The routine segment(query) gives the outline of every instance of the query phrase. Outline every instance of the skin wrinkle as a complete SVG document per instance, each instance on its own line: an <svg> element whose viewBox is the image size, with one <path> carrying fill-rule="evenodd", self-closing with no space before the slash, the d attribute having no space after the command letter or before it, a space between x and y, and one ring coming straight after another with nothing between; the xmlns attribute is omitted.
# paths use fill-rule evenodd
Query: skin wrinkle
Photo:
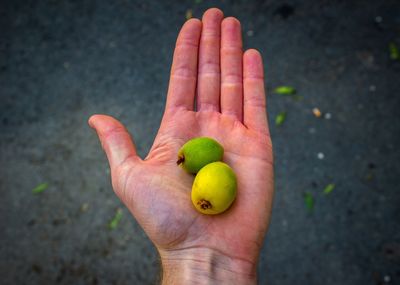
<svg viewBox="0 0 400 285"><path fill-rule="evenodd" d="M167 110L164 114L165 121L161 123L165 124L169 124L173 123L176 119L176 116L180 117L180 113L191 112L195 113L191 110L189 110L186 106L178 105L180 106L176 106L172 105L174 106L170 106L168 112ZM160 128L160 131L164 131L166 130L161 130Z"/></svg>
<svg viewBox="0 0 400 285"><path fill-rule="evenodd" d="M161 151L160 148L166 148L168 152L173 152L171 151L177 150L186 142L187 138L180 137L173 135L175 134L165 133L167 134L162 133L157 136L157 141L153 146L148 155L149 159L153 158L157 158L157 156L153 155L154 152ZM166 161L168 161L173 162L171 161L177 162L175 161L176 157L174 152L174 155L170 154L170 159ZM168 145L170 145L169 149Z"/></svg>
<svg viewBox="0 0 400 285"><path fill-rule="evenodd" d="M244 100L244 104L248 106L246 107L253 107L257 108L264 109L266 108L266 104L264 100L260 99L247 98L247 96Z"/></svg>
<svg viewBox="0 0 400 285"><path fill-rule="evenodd" d="M172 154L173 150L179 145L175 143L174 144L171 140L165 139L161 139L156 143L158 144L154 145L145 160L149 161L147 160L157 159L158 162L168 162L172 161L172 157L174 157ZM160 159L161 157L162 156L166 157L166 159Z"/></svg>
<svg viewBox="0 0 400 285"><path fill-rule="evenodd" d="M220 71L199 71L199 77L211 77L216 80L217 80L221 77L220 75ZM216 78L217 77L219 78Z"/></svg>
<svg viewBox="0 0 400 285"><path fill-rule="evenodd" d="M174 240L164 245L164 250L167 250L172 248L177 245L181 242L185 240L186 240L187 237L189 233L189 231L193 226L196 222L199 217L198 215L197 217L195 217L191 223L187 228L187 231L185 231L179 236Z"/></svg>
<svg viewBox="0 0 400 285"><path fill-rule="evenodd" d="M197 245L199 246L194 246L183 248L175 249L173 253L178 252L178 254L183 251L201 249L207 249L211 251L212 252L217 252L220 254L217 256L221 256L227 258L230 262L240 261L248 264L249 266L254 268L256 265L255 263L249 260L236 256L230 256L216 248L210 248L209 246L203 245ZM174 260L178 261L183 260L193 260L193 258L182 258L178 256L178 257L174 258L170 256L166 257L165 258L169 260ZM227 268L225 269L235 273L239 273L230 269ZM204 260L200 259L197 261L201 262L205 262ZM164 250L167 251L168 253L168 250Z"/></svg>
<svg viewBox="0 0 400 285"><path fill-rule="evenodd" d="M199 43L197 42L198 41L194 42L193 39L183 38L179 40L179 41L176 45L176 49L194 48L198 49L197 48L199 47Z"/></svg>
<svg viewBox="0 0 400 285"><path fill-rule="evenodd" d="M260 158L256 156L247 156L248 158L252 158L252 159L260 161L265 163L272 167L273 167L273 161L270 161L264 158ZM226 153L230 153L231 155L239 157L243 157L243 155L232 151L226 151Z"/></svg>
<svg viewBox="0 0 400 285"><path fill-rule="evenodd" d="M229 109L226 109L223 111L224 115L229 116L234 118L238 118L238 114L237 111Z"/></svg>
<svg viewBox="0 0 400 285"><path fill-rule="evenodd" d="M239 45L233 43L227 39L226 40L226 35L225 38L222 39L221 44L220 53L225 56L228 55L232 56L233 55L243 55L243 48L241 44ZM242 62L242 57L241 60Z"/></svg>
<svg viewBox="0 0 400 285"><path fill-rule="evenodd" d="M103 149L105 150L106 145L103 143L107 143L107 142L111 136L116 135L116 133L121 133L125 134L126 131L121 128L123 127L117 127L113 129L105 132L106 133L101 133L99 134L101 138L101 144Z"/></svg>
<svg viewBox="0 0 400 285"><path fill-rule="evenodd" d="M119 195L118 194L120 194L116 191L113 191L117 193L118 197L119 196L121 195L123 196L121 197L123 201L126 197L126 193L127 185L129 178L129 176L131 176L135 169L136 164L134 163L133 162L127 170L126 164L127 162L128 157L126 160L125 158L125 163L120 164L115 170L116 171L111 171L117 174L115 175L118 177L123 177L124 182L122 188L122 193ZM120 189L120 187L114 187L113 185L113 189ZM132 155L131 158L133 158ZM122 168L123 170L120 169ZM113 178L112 181L114 180Z"/></svg>
<svg viewBox="0 0 400 285"><path fill-rule="evenodd" d="M175 245L175 243L181 242L180 238L184 238L184 234L180 236L173 237L173 233L177 232L173 229L176 227L181 228L183 227L176 225L171 229L168 223L169 222L159 221L155 224L151 225L152 229L154 227L156 231L168 232L170 234L166 234L167 238L164 239L169 241L162 244L163 248L171 247ZM155 208L152 206L158 204L156 200L157 194L153 195L148 195L153 197L154 200L150 202L151 207L150 208L150 212L153 213L153 212L160 217L164 217L165 220L170 220L168 213L168 209L166 210L162 207ZM170 180L167 176L163 175L159 180L152 176L149 183L146 187L149 189L154 189L158 186L154 187L153 184L156 185L162 184L169 185ZM181 221L180 217L186 218L186 216L180 213L177 217L172 220L177 221ZM182 232L187 232L191 225L185 225L186 231ZM181 188L181 185L176 185L175 189ZM196 222L197 217L190 223L192 224ZM186 192L185 188L182 192ZM147 216L153 216L151 214ZM162 194L165 196L166 193ZM153 193L155 190L152 190ZM164 230L167 229L167 231Z"/></svg>
<svg viewBox="0 0 400 285"><path fill-rule="evenodd" d="M189 72L182 69L185 69L181 67L179 73L183 73L181 74L173 74L172 73L171 78L178 79L182 79L190 81L195 80L197 80L197 76L189 75L184 72Z"/></svg>
<svg viewBox="0 0 400 285"><path fill-rule="evenodd" d="M125 179L125 181L124 185L122 189L123 189L123 193L124 197L129 197L129 199L127 198L130 203L127 204L131 205L135 205L135 201L134 196L136 191L134 189L130 189L131 196L127 196L127 185L135 185L134 183L130 183L131 180L134 175L133 176L134 170L136 168L132 167L128 173Z"/></svg>
<svg viewBox="0 0 400 285"><path fill-rule="evenodd" d="M199 75L203 74L205 70L219 71L212 74L220 75L220 64L218 60L208 58L208 59L203 60L200 64L199 62L199 68L198 73Z"/></svg>
<svg viewBox="0 0 400 285"><path fill-rule="evenodd" d="M254 75L244 74L244 81L256 81L256 83L260 83L257 81L261 81L264 82L265 78L264 76L256 75Z"/></svg>
<svg viewBox="0 0 400 285"><path fill-rule="evenodd" d="M228 267L229 265L221 263L221 261L220 259L216 260L214 257L211 261L207 262L204 262L206 261L200 259L192 258L174 259L168 258L165 260L174 261L185 262L189 261L201 263L208 265L207 264L211 263L210 266L211 276L216 275L215 273L217 268L222 269L229 272L237 274L241 274L236 271L233 270ZM251 278L255 277L255 275L251 274L250 274L247 276ZM199 271L205 275L209 275L205 272L201 271ZM214 279L217 280L221 280L219 279ZM215 261L219 261L219 263L217 262ZM225 266L221 266L221 264L223 265Z"/></svg>
<svg viewBox="0 0 400 285"><path fill-rule="evenodd" d="M202 101L204 102L201 102L201 106L202 110L197 112L202 112L215 113L219 113L219 106L214 105L216 104L206 102Z"/></svg>

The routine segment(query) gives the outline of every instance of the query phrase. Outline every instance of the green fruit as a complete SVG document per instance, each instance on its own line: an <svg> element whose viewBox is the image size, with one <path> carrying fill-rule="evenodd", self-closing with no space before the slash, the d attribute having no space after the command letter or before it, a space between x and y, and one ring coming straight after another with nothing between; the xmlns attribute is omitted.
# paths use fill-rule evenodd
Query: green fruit
<svg viewBox="0 0 400 285"><path fill-rule="evenodd" d="M200 138L195 138L186 142L178 152L178 157L177 164L190 173L196 174L200 169L209 163L222 160L223 155L224 151L222 146L218 142L213 139L206 137L198 137Z"/></svg>
<svg viewBox="0 0 400 285"><path fill-rule="evenodd" d="M234 171L226 164L222 162L214 162L203 167L196 176L192 188L191 198L193 204L198 211L204 214L208 214L212 215L221 213L228 209L236 197L237 189L237 180Z"/></svg>

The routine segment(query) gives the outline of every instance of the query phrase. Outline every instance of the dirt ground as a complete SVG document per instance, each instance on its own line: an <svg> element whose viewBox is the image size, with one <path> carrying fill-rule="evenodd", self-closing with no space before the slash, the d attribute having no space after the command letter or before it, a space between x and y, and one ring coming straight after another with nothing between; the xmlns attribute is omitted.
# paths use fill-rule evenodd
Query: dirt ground
<svg viewBox="0 0 400 285"><path fill-rule="evenodd" d="M163 111L174 42L189 8L194 17L200 17L208 7L219 7L229 16L236 16L242 23L245 46L259 49L264 57L268 95L268 109L275 154L276 190L272 222L262 250L258 271L260 284L355 285L400 284L400 163L400 122L399 118L400 62L393 47L391 56L389 45L400 47L400 6L398 1L198 1L61 1L55 0L27 1L0 1L0 186L0 268L1 284L155 284L159 278L160 268L157 253L142 230L114 194L111 188L108 165L95 134L87 125L87 118L94 113L105 113L119 118L134 135L140 155L145 157L157 132ZM294 97L273 94L274 88L282 85L293 86L298 91ZM122 209L122 219L114 230L106 227L118 209ZM275 116L286 111L286 119L279 127L275 123ZM31 190L41 183L47 183L48 188L35 195ZM331 193L323 193L328 184L336 185ZM319 118L312 113L314 107L323 113Z"/></svg>

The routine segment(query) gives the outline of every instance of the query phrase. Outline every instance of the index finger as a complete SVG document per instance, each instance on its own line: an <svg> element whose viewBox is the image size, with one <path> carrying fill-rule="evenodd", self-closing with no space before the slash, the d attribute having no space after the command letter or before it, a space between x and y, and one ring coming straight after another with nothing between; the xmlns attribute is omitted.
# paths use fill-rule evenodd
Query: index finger
<svg viewBox="0 0 400 285"><path fill-rule="evenodd" d="M197 77L197 68L198 48L202 25L200 20L196 19L189 19L183 26L178 36L174 53L167 98L166 107L166 112L177 107L183 107L189 110L193 110L194 101Z"/></svg>

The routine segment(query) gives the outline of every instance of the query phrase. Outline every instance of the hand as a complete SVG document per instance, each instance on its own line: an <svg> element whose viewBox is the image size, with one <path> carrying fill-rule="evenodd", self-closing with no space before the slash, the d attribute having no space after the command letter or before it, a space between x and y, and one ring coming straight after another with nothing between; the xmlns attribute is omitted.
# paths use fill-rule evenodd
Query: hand
<svg viewBox="0 0 400 285"><path fill-rule="evenodd" d="M242 51L241 29L239 20L231 17L223 19L222 11L214 8L204 12L202 20L190 19L183 26L178 37L174 54L166 105L160 128L148 156L143 161L137 154L131 137L121 123L109 116L93 115L88 122L97 132L110 164L113 188L118 196L129 209L157 248L161 257L163 269L163 282L176 284L215 282L219 284L255 284L257 262L269 221L273 194L273 163L272 148L267 121L262 59L260 54L255 50ZM225 150L224 159L236 172L238 181L238 193L235 202L225 213L213 216L202 215L192 205L190 194L194 177L176 165L177 152L188 139L201 136L213 137L222 144ZM195 100L197 108L193 109Z"/></svg>

